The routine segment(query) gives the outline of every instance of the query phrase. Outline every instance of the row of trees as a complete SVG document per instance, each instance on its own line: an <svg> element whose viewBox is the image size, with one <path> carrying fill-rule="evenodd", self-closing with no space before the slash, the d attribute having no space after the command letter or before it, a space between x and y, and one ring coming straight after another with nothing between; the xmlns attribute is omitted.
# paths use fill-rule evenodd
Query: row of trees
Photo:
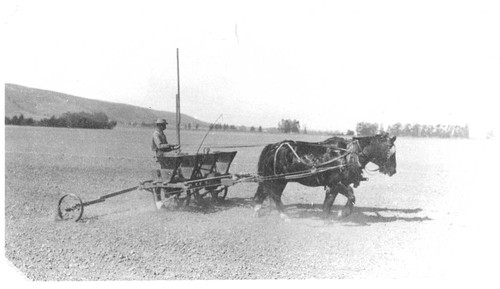
<svg viewBox="0 0 500 289"><path fill-rule="evenodd" d="M221 124L215 123L217 124L212 124L208 127L212 130L221 130L226 131L230 130L232 131L236 131L237 129L235 125Z"/></svg>
<svg viewBox="0 0 500 289"><path fill-rule="evenodd" d="M192 130L193 129L193 125L190 123L186 123L188 124L184 124L184 129L188 130ZM194 129L197 130L199 129L199 124L197 123L194 125Z"/></svg>
<svg viewBox="0 0 500 289"><path fill-rule="evenodd" d="M212 130L221 131L255 132L263 132L263 130L262 126L257 127L253 126L249 127L245 126L238 126L226 124L221 124L215 123L217 124L211 124L208 128ZM185 130L193 130L206 129L206 127L202 127L197 123L194 124L190 123L186 123L182 125ZM148 123L142 122L139 126L146 127L155 127L155 123ZM137 125L136 123L130 123L130 125L138 126Z"/></svg>
<svg viewBox="0 0 500 289"><path fill-rule="evenodd" d="M111 129L115 127L117 123L116 121L110 121L107 116L107 115L101 112L95 113L90 113L82 112L74 113L66 112L58 118L54 116L37 121L32 118L25 118L22 113L19 117L15 116L11 118L5 117L5 124L8 125L35 126L56 127L79 128L106 129Z"/></svg>
<svg viewBox="0 0 500 289"><path fill-rule="evenodd" d="M379 131L379 125L376 123L361 122L356 124L356 134L361 136L372 135L377 134Z"/></svg>
<svg viewBox="0 0 500 289"><path fill-rule="evenodd" d="M392 135L401 136L424 137L457 138L469 138L469 129L467 125L463 126L455 125L444 125L440 124L436 125L406 124L397 123L389 126L385 130L383 126L376 123L360 122L356 126L356 135L372 135L383 132L387 132ZM26 118L22 115L10 118L5 116L5 125L60 127L77 128L111 129L115 127L117 123L116 121L110 121L105 113L100 112L96 113L88 113L84 112L72 113L68 112L58 117L53 116L47 119L35 120L32 118ZM299 121L288 119L282 119L278 124L277 130L282 133L300 133L301 126ZM224 124L212 124L209 129L227 131L238 131L263 132L261 125L257 128L253 126L249 128L245 126L239 126ZM185 129L193 129L191 123L183 125ZM348 130L346 135L353 135L354 131ZM195 124L195 129L199 129L199 125ZM306 127L302 133L307 133ZM144 126L148 125L143 123Z"/></svg>
<svg viewBox="0 0 500 289"><path fill-rule="evenodd" d="M282 119L278 124L278 130L283 133L299 133L300 131L300 122L296 120L284 119Z"/></svg>
<svg viewBox="0 0 500 289"><path fill-rule="evenodd" d="M387 128L387 132L394 135L406 136L419 137L428 137L451 138L469 138L469 129L467 125L463 126L455 125L447 125L437 124L436 126L430 125L412 124L408 124L402 125L401 123L397 123L393 125L391 125Z"/></svg>
<svg viewBox="0 0 500 289"><path fill-rule="evenodd" d="M226 131L235 131L248 132L246 131L254 132L259 131L257 132L262 132L263 130L261 126L260 126L257 128L253 126L252 126L249 128L245 126L239 126L224 124L211 124L210 127L210 129Z"/></svg>
<svg viewBox="0 0 500 289"><path fill-rule="evenodd" d="M387 132L393 135L400 136L423 137L455 138L469 138L469 129L467 125L463 126L455 125L445 125L439 124L435 126L431 125L411 124L404 124L398 123L388 126L387 129L377 123L363 122L358 122L354 131L352 130L348 130L344 133L339 131L334 132L330 134L343 135L354 135L354 134L362 136L369 135L374 135L378 133ZM301 128L300 126L300 122L296 120L286 119L282 119L278 124L278 131L284 133L299 133ZM307 135L307 130L305 127L302 132Z"/></svg>
<svg viewBox="0 0 500 289"><path fill-rule="evenodd" d="M357 135L371 135L382 132L387 132L392 135L400 136L423 137L455 138L469 138L469 129L467 125L463 126L455 125L445 125L439 124L435 126L431 125L411 124L404 124L398 123L388 126L386 131L383 126L376 123L361 122L356 124L356 131Z"/></svg>

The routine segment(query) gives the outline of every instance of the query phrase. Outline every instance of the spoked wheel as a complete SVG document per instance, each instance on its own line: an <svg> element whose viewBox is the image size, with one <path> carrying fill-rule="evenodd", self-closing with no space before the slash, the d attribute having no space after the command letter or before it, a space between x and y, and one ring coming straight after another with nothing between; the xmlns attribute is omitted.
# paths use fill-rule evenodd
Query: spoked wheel
<svg viewBox="0 0 500 289"><path fill-rule="evenodd" d="M58 213L59 217L63 220L70 220L74 219L76 223L76 221L80 220L83 214L84 208L82 200L77 196L73 194L66 194L59 200L58 207Z"/></svg>
<svg viewBox="0 0 500 289"><path fill-rule="evenodd" d="M223 201L227 195L228 189L228 187L223 187L225 188L215 190L211 190L210 192L212 200L216 201L217 202Z"/></svg>
<svg viewBox="0 0 500 289"><path fill-rule="evenodd" d="M179 194L175 194L177 195L172 195L168 197L167 197L163 200L165 208L168 209L172 209L176 210L178 209L182 209L188 206L190 201L190 196L181 197Z"/></svg>
<svg viewBox="0 0 500 289"><path fill-rule="evenodd" d="M181 209L185 208L189 206L191 196L189 191L183 192L179 192L177 191L176 193L172 195L166 194L165 197L166 200L170 200L166 204L167 208L169 207L173 209ZM174 191L176 191L175 188Z"/></svg>
<svg viewBox="0 0 500 289"><path fill-rule="evenodd" d="M190 195L188 194L184 195L178 192L174 189L164 188L156 188L156 190L152 190L153 194L153 199L156 206L157 200L158 202L156 194L160 194L160 199L163 204L163 209L180 209L188 206L190 201Z"/></svg>
<svg viewBox="0 0 500 289"><path fill-rule="evenodd" d="M228 192L228 187L225 187L222 191L222 196L220 196L220 200L225 200L226 197Z"/></svg>
<svg viewBox="0 0 500 289"><path fill-rule="evenodd" d="M189 194L188 193L185 197L181 198L179 198L179 204L180 208L185 208L189 207L190 202L191 198L191 195Z"/></svg>
<svg viewBox="0 0 500 289"><path fill-rule="evenodd" d="M195 190L193 194L194 198L195 202L196 200L196 205L203 207L209 207L211 204L213 196L212 194L212 190L209 190L204 189L200 190Z"/></svg>

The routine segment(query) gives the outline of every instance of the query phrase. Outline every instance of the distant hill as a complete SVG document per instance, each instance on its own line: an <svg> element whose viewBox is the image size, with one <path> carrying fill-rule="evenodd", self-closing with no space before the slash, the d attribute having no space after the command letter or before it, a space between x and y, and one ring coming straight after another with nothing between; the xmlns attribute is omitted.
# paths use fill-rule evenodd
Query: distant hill
<svg viewBox="0 0 500 289"><path fill-rule="evenodd" d="M139 124L144 123L153 123L156 118L165 118L171 124L175 124L175 112L160 111L124 104L96 100L79 97L57 92L26 87L14 84L5 84L5 117L12 117L18 115L23 114L25 118L31 118L38 120L45 118L49 118L54 115L57 117L66 112L104 112L110 120L114 120L123 125ZM182 124L190 123L194 127L197 123L201 127L207 127L208 123L196 119L182 113Z"/></svg>

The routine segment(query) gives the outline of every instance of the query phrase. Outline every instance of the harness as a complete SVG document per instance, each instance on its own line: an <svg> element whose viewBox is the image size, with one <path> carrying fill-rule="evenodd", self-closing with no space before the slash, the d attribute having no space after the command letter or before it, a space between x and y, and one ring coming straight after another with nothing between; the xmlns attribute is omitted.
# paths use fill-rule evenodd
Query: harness
<svg viewBox="0 0 500 289"><path fill-rule="evenodd" d="M353 183L355 188L358 186L360 181L368 180L362 175L362 170L367 170L362 163L363 160L370 160L369 156L365 153L357 139L355 139L347 144L347 149L340 148L334 145L315 143L307 144L313 146L317 146L333 148L338 151L343 151L343 154L327 161L317 164L312 165L310 169L288 173L277 174L276 167L277 153L284 147L288 147L298 162L309 166L308 162L301 158L291 144L296 142L291 141L287 141L280 144L274 153L274 174L269 176L263 176L259 175L255 176L249 175L242 175L237 177L244 177L239 181L254 182L260 182L280 180L295 180L315 176L319 179L318 174L333 170L338 169L342 172L345 167L351 167L354 171L348 170L355 175L348 175L348 181ZM387 154L387 158L391 157L396 151L395 145ZM333 162L344 159L339 165L330 166Z"/></svg>
<svg viewBox="0 0 500 289"><path fill-rule="evenodd" d="M331 147L339 151L345 152L339 156L329 160L328 161L313 165L311 169L290 173L277 174L276 170L278 153L282 148L283 146L287 146L291 151L299 163L307 164L308 163L301 158L289 142L284 142L279 145L274 154L274 175L270 176L259 176L259 181L270 181L280 179L290 180L308 177L332 170L337 169L342 169L350 165L353 165L360 168L363 168L359 159L359 155L366 157L361 148L358 140L354 140L349 143L347 149L339 148L335 146L327 145L319 145L323 147ZM333 162L344 159L345 161L338 165L334 166L330 166Z"/></svg>
<svg viewBox="0 0 500 289"><path fill-rule="evenodd" d="M305 163L302 158L298 156L298 155L291 145L287 142L284 142L276 149L274 157L274 173L276 176L276 165L277 155L280 149L285 145L287 145L293 153L294 155L300 163Z"/></svg>

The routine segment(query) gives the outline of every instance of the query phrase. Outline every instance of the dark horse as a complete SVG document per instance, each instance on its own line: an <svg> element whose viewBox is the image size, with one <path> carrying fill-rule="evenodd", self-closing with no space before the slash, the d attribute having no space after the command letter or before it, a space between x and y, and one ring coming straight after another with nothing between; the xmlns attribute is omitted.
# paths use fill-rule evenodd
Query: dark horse
<svg viewBox="0 0 500 289"><path fill-rule="evenodd" d="M321 142L313 143L288 140L266 146L261 153L258 164L258 173L261 178L255 196L255 216L259 216L259 212L266 197L271 197L282 217L286 218L281 200L281 195L288 182L297 182L303 185L312 187L323 186L327 189L323 208L324 214L329 214L334 201L338 193L344 195L348 200L345 206L345 217L351 213L355 201L354 192L351 186L357 187L361 181L366 180L363 176L363 170L370 161L379 167L379 172L391 176L396 173L396 151L394 143L397 137L390 137L386 133L373 136L361 137L353 137L352 141L337 137L333 137Z"/></svg>

